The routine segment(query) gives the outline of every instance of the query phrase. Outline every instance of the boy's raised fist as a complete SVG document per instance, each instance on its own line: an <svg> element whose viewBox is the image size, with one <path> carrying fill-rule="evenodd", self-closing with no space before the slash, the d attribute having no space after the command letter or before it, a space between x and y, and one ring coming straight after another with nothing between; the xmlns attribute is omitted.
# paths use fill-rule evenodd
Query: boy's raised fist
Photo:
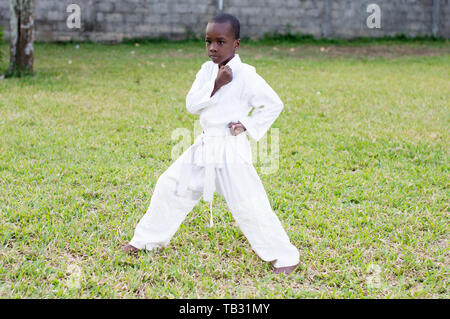
<svg viewBox="0 0 450 319"><path fill-rule="evenodd" d="M227 84L227 83L231 82L233 77L231 68L229 66L225 65L224 65L220 67L216 78L216 84L220 87Z"/></svg>

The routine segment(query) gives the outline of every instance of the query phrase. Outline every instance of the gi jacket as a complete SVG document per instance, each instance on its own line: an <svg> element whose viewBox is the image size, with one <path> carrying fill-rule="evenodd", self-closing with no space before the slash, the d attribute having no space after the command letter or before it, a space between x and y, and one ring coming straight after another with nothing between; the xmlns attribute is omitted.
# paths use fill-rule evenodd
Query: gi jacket
<svg viewBox="0 0 450 319"><path fill-rule="evenodd" d="M196 114L200 114L200 123L205 130L211 127L227 127L228 123L240 121L246 128L249 136L256 141L261 139L279 115L283 108L283 104L279 97L263 78L257 74L254 67L241 62L239 55L237 53L227 64L232 70L233 80L222 87L210 98L218 72L218 65L210 61L204 63L196 76L196 78L186 98L186 106L189 112ZM252 108L255 108L249 117L248 115Z"/></svg>
<svg viewBox="0 0 450 319"><path fill-rule="evenodd" d="M191 177L190 168L192 164L205 167L205 179L203 185L203 199L212 204L213 196L215 189L215 177L216 169L221 169L225 165L239 164L252 165L251 150L247 135L256 141L261 139L279 115L283 108L283 104L279 97L261 76L257 74L255 68L247 64L241 62L239 55L235 55L227 64L232 70L232 81L222 87L210 98L218 72L218 65L210 61L204 63L197 74L194 82L186 98L186 106L189 112L200 115L200 122L203 129L202 133L181 157L180 160L183 164L183 173L177 189L180 196L185 192ZM231 135L228 123L240 121L247 130L236 136Z"/></svg>

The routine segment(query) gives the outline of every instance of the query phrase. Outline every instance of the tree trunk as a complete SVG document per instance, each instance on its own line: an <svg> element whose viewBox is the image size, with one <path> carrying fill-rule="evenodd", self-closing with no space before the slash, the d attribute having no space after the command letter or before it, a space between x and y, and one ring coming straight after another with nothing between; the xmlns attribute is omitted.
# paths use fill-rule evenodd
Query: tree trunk
<svg viewBox="0 0 450 319"><path fill-rule="evenodd" d="M33 1L34 0L10 0L10 4L11 20L10 19L11 33L10 60L10 64L8 72L11 75L33 74L34 52L33 44L34 38Z"/></svg>

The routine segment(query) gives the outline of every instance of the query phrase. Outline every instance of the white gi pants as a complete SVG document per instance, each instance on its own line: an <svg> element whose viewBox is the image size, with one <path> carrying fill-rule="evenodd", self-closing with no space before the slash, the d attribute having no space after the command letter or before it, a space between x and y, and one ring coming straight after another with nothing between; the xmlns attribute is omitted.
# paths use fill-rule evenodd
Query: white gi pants
<svg viewBox="0 0 450 319"><path fill-rule="evenodd" d="M204 131L196 140L158 179L147 211L137 225L130 244L139 249L145 248L149 250L160 247L166 247L181 224L203 195L204 199L211 202L214 191L223 196L237 224L249 242L252 248L261 259L272 262L274 267L285 267L294 265L299 262L299 253L296 247L292 245L278 218L273 211L261 181L251 161L251 153L250 144L244 132L236 136L229 135L229 128L225 129ZM211 161L206 161L208 151L214 153L215 159Z"/></svg>

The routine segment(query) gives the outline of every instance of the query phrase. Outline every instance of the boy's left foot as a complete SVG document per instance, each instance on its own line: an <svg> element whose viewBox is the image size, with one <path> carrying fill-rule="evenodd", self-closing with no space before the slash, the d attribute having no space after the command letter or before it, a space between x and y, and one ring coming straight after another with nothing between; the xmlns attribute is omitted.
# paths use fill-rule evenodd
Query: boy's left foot
<svg viewBox="0 0 450 319"><path fill-rule="evenodd" d="M298 265L297 263L296 265L284 267L274 267L274 270L273 270L275 274L279 274L282 273L286 275L286 276L291 274Z"/></svg>
<svg viewBox="0 0 450 319"><path fill-rule="evenodd" d="M139 251L139 249L129 244L127 244L121 247L121 251L127 253L135 253Z"/></svg>

